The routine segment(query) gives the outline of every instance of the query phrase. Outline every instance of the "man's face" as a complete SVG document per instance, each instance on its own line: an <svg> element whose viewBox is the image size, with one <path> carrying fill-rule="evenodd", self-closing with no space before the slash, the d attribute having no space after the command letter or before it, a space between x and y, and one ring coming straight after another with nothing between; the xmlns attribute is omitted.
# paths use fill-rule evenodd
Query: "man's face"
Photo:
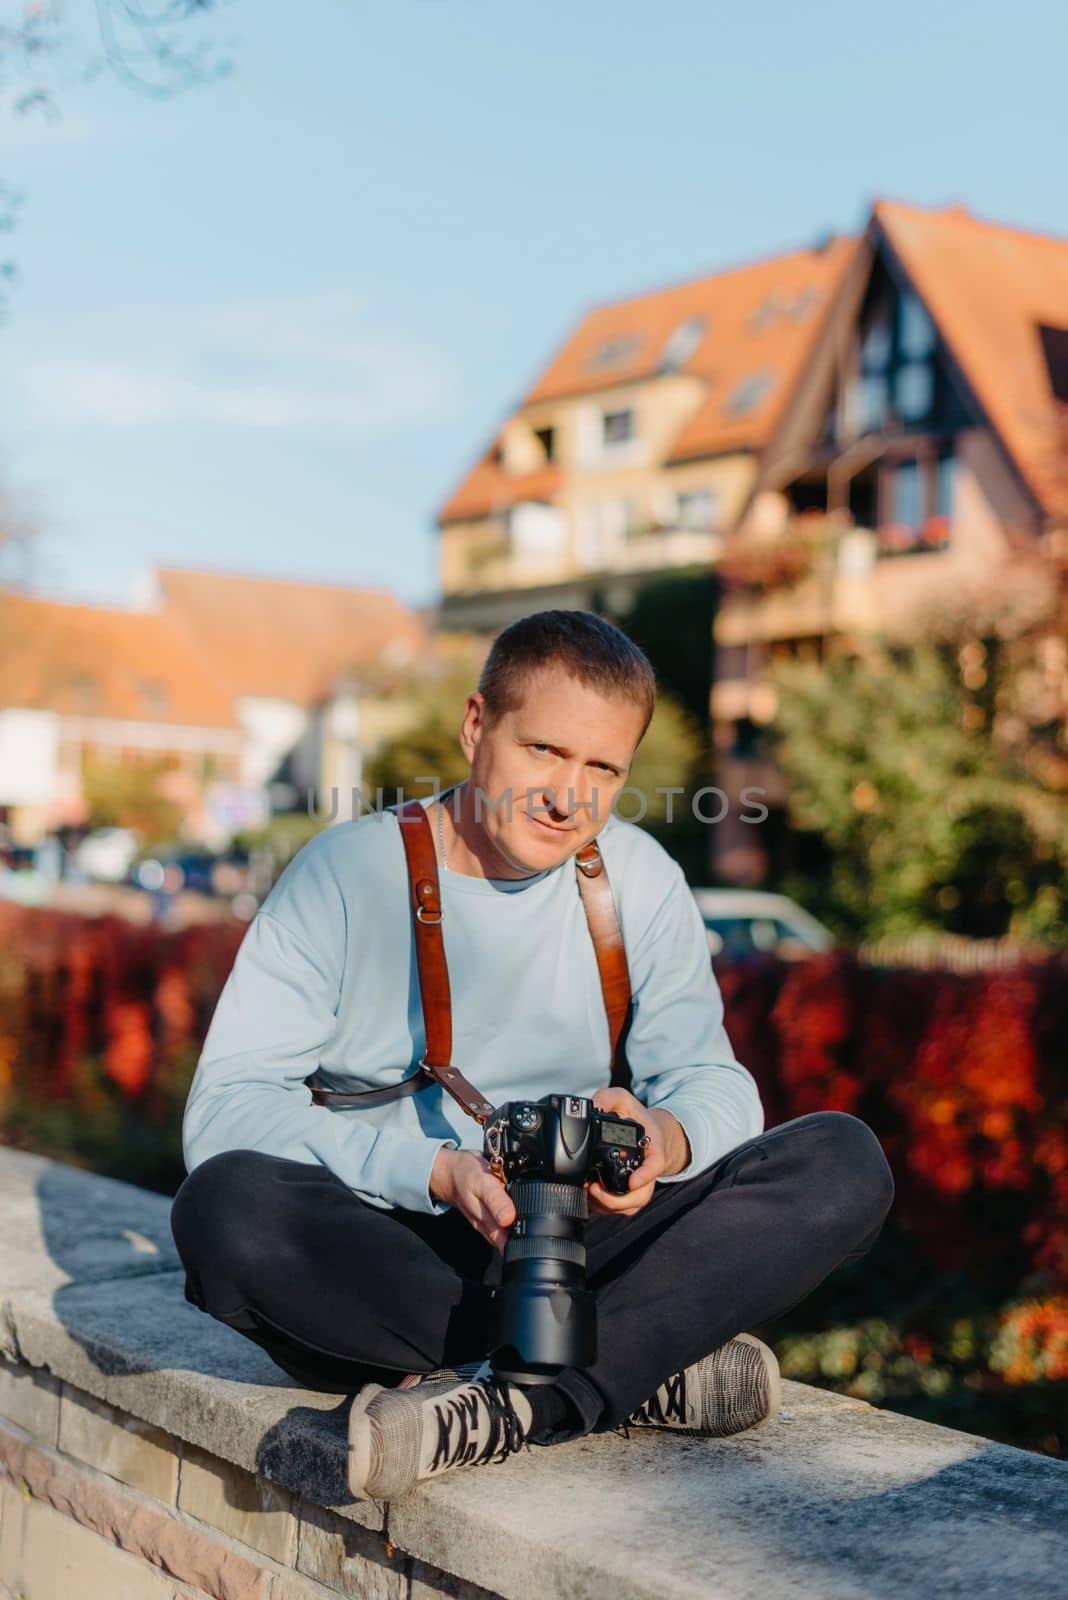
<svg viewBox="0 0 1068 1600"><path fill-rule="evenodd" d="M607 821L614 797L625 784L645 716L638 703L618 697L608 698L578 682L562 668L550 665L528 678L522 703L495 723L486 722L484 697L476 691L467 699L460 740L471 767L470 789L484 793L479 821L488 838L511 866L526 874L552 868L586 845Z"/></svg>

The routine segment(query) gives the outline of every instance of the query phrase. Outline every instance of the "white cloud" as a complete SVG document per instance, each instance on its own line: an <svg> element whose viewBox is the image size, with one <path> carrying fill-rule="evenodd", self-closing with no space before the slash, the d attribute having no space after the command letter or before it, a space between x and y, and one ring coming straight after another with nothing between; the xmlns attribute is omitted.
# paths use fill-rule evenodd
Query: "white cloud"
<svg viewBox="0 0 1068 1600"><path fill-rule="evenodd" d="M62 351L28 353L23 369L9 368L9 380L21 394L11 395L23 422L34 425L150 426L173 423L279 431L312 430L360 432L444 416L453 386L451 368L440 352L418 346L413 339L377 328L351 295L334 294L308 299L259 300L200 310L137 312L92 328L92 348L84 324L77 325Z"/></svg>

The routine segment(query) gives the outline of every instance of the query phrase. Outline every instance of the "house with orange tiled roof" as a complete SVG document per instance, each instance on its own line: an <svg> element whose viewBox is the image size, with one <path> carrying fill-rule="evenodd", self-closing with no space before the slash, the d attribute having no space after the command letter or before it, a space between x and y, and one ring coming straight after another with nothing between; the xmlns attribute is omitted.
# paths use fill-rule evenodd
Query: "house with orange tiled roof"
<svg viewBox="0 0 1068 1600"><path fill-rule="evenodd" d="M310 788L337 786L348 793L361 782L362 760L403 717L403 705L382 690L428 653L430 636L422 618L388 592L351 585L322 583L161 564L140 588L141 602L166 612L195 640L231 697L246 740L242 780L251 785L273 785L278 807L297 802Z"/></svg>
<svg viewBox="0 0 1068 1600"><path fill-rule="evenodd" d="M750 490L758 458L852 258L856 242L831 236L803 249L596 307L584 315L438 513L442 626L492 631L523 612L551 605L590 607L626 616L652 588L704 581Z"/></svg>
<svg viewBox="0 0 1068 1600"><path fill-rule="evenodd" d="M184 627L171 616L50 599L18 591L0 593L0 815L20 842L31 842L50 829L80 825L85 814L83 782L87 766L96 761L165 768L161 784L175 802L193 811L206 780L238 780L245 741L230 697Z"/></svg>
<svg viewBox="0 0 1068 1600"><path fill-rule="evenodd" d="M958 599L1008 562L1051 551L1068 525L1068 241L980 221L958 206L934 210L880 200L859 234L594 309L584 316L440 512L441 621L492 628L541 605L587 605L619 620L649 649L664 687L677 689L679 663L699 661L708 634L706 700L719 784L729 796L760 787L771 816L761 829L740 827L737 806L712 834L710 870L727 881L759 881L784 838L786 795L762 732L775 713L766 667L776 654L820 654L856 631L905 627L949 593ZM678 630L651 627L649 598L668 594L660 613L681 618ZM691 711L701 697L700 675L690 673Z"/></svg>
<svg viewBox="0 0 1068 1600"><path fill-rule="evenodd" d="M131 608L80 605L15 591L0 591L0 814L21 841L30 842L55 826L78 826L86 816L83 781L87 761L165 763L164 787L183 808L190 837L221 844L232 827L308 803L307 795L336 785L346 796L361 780L363 758L405 721L406 703L395 691L404 672L428 653L428 634L422 618L387 593L363 588L162 565L142 580Z"/></svg>
<svg viewBox="0 0 1068 1600"><path fill-rule="evenodd" d="M729 821L717 839L719 870L729 878L759 878L785 829L785 793L762 734L776 709L765 670L776 655L818 658L869 631L905 632L1036 565L1055 572L1065 551L1068 506L1068 241L980 220L961 207L931 209L880 200L871 215L820 331L764 445L746 505L718 563L723 586L714 621L716 670L711 705L723 787L760 785L772 810L767 827L744 830ZM1051 640L1051 662L1065 674L1064 641Z"/></svg>

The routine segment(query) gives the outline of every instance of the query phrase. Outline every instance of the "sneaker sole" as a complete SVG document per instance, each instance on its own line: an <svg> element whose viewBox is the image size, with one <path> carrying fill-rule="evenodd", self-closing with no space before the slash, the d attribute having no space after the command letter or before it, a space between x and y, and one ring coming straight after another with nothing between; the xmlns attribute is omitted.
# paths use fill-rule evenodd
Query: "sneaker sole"
<svg viewBox="0 0 1068 1600"><path fill-rule="evenodd" d="M384 1386L373 1383L369 1383L359 1390L353 1399L348 1421L348 1439L347 1470L350 1493L356 1498L369 1498L365 1486L372 1470L371 1425L363 1421L370 1403L379 1395L386 1392Z"/></svg>
<svg viewBox="0 0 1068 1600"><path fill-rule="evenodd" d="M757 1426L774 1418L780 1409L782 1397L781 1376L778 1362L772 1350L756 1337L746 1333L735 1335L736 1342L743 1343L755 1348L761 1356L767 1373L768 1381L769 1408L763 1418L751 1426Z"/></svg>

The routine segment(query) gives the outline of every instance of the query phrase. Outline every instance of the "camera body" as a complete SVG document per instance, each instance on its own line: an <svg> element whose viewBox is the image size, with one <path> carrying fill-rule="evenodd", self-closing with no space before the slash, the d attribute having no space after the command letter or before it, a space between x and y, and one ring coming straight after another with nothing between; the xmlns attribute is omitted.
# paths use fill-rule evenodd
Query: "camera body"
<svg viewBox="0 0 1068 1600"><path fill-rule="evenodd" d="M562 1367L590 1367L596 1358L596 1307L586 1283L585 1224L588 1212L586 1182L596 1177L611 1194L626 1194L631 1173L641 1165L649 1141L640 1123L600 1111L584 1097L549 1095L540 1100L508 1102L496 1109L484 1132L484 1151L494 1171L507 1185L517 1213L503 1253L500 1286L495 1296L492 1354L497 1376L530 1384L550 1383Z"/></svg>
<svg viewBox="0 0 1068 1600"><path fill-rule="evenodd" d="M507 1185L520 1178L581 1185L594 1178L611 1194L626 1194L630 1176L641 1164L648 1141L641 1123L600 1111L586 1098L550 1094L539 1101L510 1101L499 1107L485 1130L485 1156Z"/></svg>

